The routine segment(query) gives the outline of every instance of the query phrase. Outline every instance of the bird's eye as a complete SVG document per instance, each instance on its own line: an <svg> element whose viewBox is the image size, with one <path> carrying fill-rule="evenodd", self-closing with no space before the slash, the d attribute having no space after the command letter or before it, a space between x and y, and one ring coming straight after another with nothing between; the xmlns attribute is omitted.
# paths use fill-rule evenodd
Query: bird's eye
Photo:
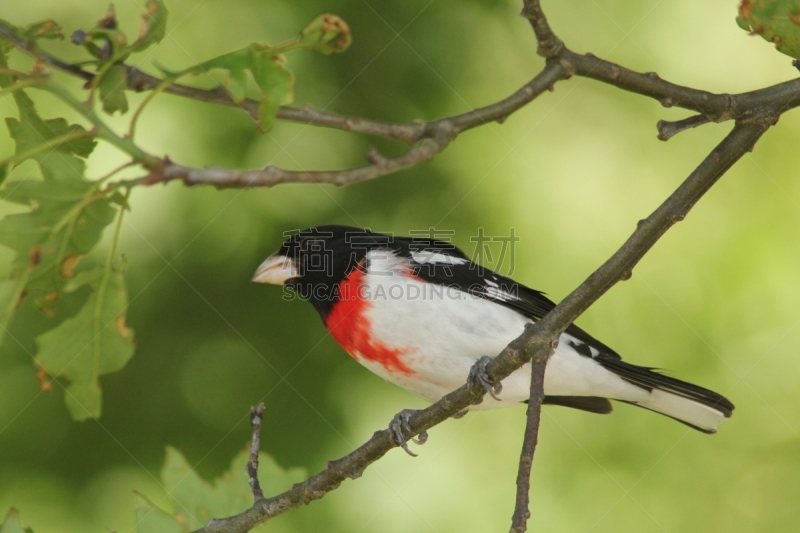
<svg viewBox="0 0 800 533"><path fill-rule="evenodd" d="M310 237L305 237L300 240L298 244L299 249L304 252L317 252L324 251L324 241Z"/></svg>

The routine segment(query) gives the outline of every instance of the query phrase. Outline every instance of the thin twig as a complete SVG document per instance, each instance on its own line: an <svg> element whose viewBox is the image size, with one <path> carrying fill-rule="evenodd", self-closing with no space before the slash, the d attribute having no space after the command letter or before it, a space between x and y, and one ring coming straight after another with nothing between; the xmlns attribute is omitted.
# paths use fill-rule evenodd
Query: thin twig
<svg viewBox="0 0 800 533"><path fill-rule="evenodd" d="M264 495L258 479L258 467L260 443L260 435L261 425L265 408L264 403L260 403L257 407L251 407L250 412L250 418L252 429L252 436L250 452L250 459L245 467L249 477L249 482L255 501L263 499Z"/></svg>
<svg viewBox="0 0 800 533"><path fill-rule="evenodd" d="M527 528L527 522L530 517L529 502L530 480L534 454L537 445L542 403L544 396L544 379L546 364L553 349L549 351L540 350L531 360L532 371L531 375L530 396L526 413L527 417L526 428L520 458L516 483L517 487L514 512L512 516L512 522L510 533L524 533Z"/></svg>
<svg viewBox="0 0 800 533"><path fill-rule="evenodd" d="M457 134L455 130L443 124L439 132L432 137L424 140L398 157L377 159L370 165L337 171L298 171L282 169L271 165L263 169L241 171L215 168L196 169L170 162L156 169L140 182L148 185L178 180L189 186L205 184L221 188L270 187L283 183L324 183L342 186L372 179L399 171L430 160L445 148Z"/></svg>
<svg viewBox="0 0 800 533"><path fill-rule="evenodd" d="M90 82L94 77L94 75L83 70L79 67L69 64L39 50L32 41L28 41L19 37L10 26L0 21L0 36L12 43L19 48L29 53L41 61Z"/></svg>
<svg viewBox="0 0 800 533"><path fill-rule="evenodd" d="M706 115L694 115L678 121L669 121L661 120L657 123L658 135L658 140L666 141L675 135L681 132L707 123L711 121Z"/></svg>
<svg viewBox="0 0 800 533"><path fill-rule="evenodd" d="M549 59L558 56L565 47L563 42L557 37L551 29L538 0L534 1L526 1L523 2L522 16L528 19L533 29L537 39L538 44L537 53L542 56Z"/></svg>

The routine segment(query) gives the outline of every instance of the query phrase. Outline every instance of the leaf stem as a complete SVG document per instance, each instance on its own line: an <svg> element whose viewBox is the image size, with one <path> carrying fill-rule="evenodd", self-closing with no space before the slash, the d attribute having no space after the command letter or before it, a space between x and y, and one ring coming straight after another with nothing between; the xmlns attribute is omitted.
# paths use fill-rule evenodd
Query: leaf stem
<svg viewBox="0 0 800 533"><path fill-rule="evenodd" d="M66 254L66 251L73 233L79 217L82 212L88 205L102 197L104 194L92 185L92 191L88 194L77 204L70 209L56 224L50 231L50 235L54 236L66 225L67 229L56 257L55 267L61 269L61 264Z"/></svg>
<svg viewBox="0 0 800 533"><path fill-rule="evenodd" d="M144 109L153 99L155 97L177 81L178 78L170 77L165 79L153 90L149 92L149 93L137 108L131 120L129 131L127 138L133 141L135 133L135 129L140 116Z"/></svg>
<svg viewBox="0 0 800 533"><path fill-rule="evenodd" d="M93 189L91 192L65 214L53 228L51 233L56 233L66 225L70 221L76 218L85 207L102 196L102 194L97 189Z"/></svg>
<svg viewBox="0 0 800 533"><path fill-rule="evenodd" d="M137 164L137 161L130 161L113 169L104 175L96 179L90 182L96 184L101 184L112 177L119 172L124 169Z"/></svg>
<svg viewBox="0 0 800 533"><path fill-rule="evenodd" d="M7 331L7 327L19 303L31 274L36 265L32 254L24 271L20 276L17 285L5 311L0 319L0 339L1 341Z"/></svg>
<svg viewBox="0 0 800 533"><path fill-rule="evenodd" d="M30 158L39 153L58 146L64 143L75 139L95 136L97 133L91 130L80 129L71 131L62 135L52 138L41 144L24 152L0 161L0 166L15 164Z"/></svg>
<svg viewBox="0 0 800 533"><path fill-rule="evenodd" d="M37 85L41 83L46 82L49 78L42 76L25 76L17 82L0 90L0 97L24 88ZM0 69L0 73L16 75L15 71L4 72L8 69Z"/></svg>
<svg viewBox="0 0 800 533"><path fill-rule="evenodd" d="M131 139L118 136L97 114L92 107L92 106L78 100L64 88L52 82L49 82L39 87L42 89L52 93L82 115L83 117L94 125L98 137L106 141L125 153L129 154L137 162L148 168L153 168L159 163L159 159L145 152L133 143Z"/></svg>

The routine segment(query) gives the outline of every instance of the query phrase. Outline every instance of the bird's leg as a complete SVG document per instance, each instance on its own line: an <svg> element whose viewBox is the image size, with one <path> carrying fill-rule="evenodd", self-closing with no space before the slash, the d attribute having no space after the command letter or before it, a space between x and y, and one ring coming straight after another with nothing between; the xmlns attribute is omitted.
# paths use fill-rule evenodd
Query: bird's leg
<svg viewBox="0 0 800 533"><path fill-rule="evenodd" d="M486 368L493 358L488 356L483 356L471 367L468 378L468 382L480 384L493 399L500 401L500 397L496 396L502 392L502 385L499 381L495 383L491 382L486 372Z"/></svg>
<svg viewBox="0 0 800 533"><path fill-rule="evenodd" d="M395 415L389 425L389 430L395 443L404 449L404 451L413 457L417 457L417 454L413 453L409 448L406 440L403 434L406 431L411 431L409 423L410 418L416 411L412 409L405 409ZM427 441L428 435L427 431L422 431L417 437L410 439L415 443L421 445Z"/></svg>

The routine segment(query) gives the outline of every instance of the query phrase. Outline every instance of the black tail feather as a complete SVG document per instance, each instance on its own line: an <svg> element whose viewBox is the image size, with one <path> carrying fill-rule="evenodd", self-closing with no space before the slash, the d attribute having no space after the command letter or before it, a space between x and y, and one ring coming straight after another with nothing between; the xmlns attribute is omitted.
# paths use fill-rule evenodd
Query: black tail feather
<svg viewBox="0 0 800 533"><path fill-rule="evenodd" d="M612 410L612 406L610 401L605 398L589 396L545 396L543 400L543 404L559 405L598 414L609 414Z"/></svg>
<svg viewBox="0 0 800 533"><path fill-rule="evenodd" d="M616 374L626 381L630 383L648 390L658 389L681 396L712 408L720 412L727 418L731 416L734 406L727 398L713 391L659 373L650 368L633 365L600 354L595 360L608 370Z"/></svg>

